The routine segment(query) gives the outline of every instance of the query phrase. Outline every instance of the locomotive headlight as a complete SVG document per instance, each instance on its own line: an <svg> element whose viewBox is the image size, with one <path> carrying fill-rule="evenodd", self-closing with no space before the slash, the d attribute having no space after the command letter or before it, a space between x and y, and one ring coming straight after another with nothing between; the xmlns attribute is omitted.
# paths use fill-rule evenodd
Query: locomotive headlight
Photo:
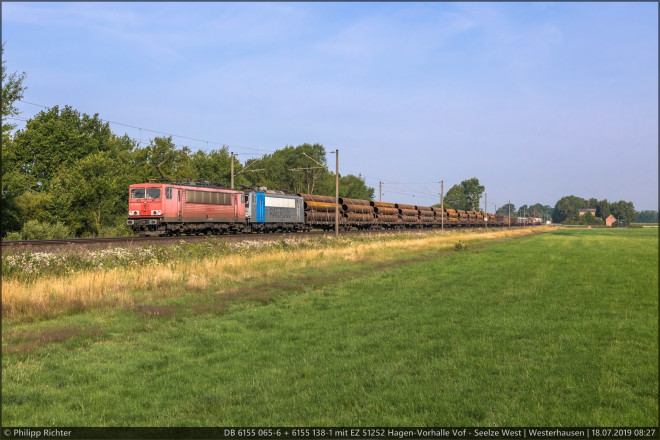
<svg viewBox="0 0 660 440"><path fill-rule="evenodd" d="M162 215L162 210L152 210L151 213L151 215Z"/></svg>

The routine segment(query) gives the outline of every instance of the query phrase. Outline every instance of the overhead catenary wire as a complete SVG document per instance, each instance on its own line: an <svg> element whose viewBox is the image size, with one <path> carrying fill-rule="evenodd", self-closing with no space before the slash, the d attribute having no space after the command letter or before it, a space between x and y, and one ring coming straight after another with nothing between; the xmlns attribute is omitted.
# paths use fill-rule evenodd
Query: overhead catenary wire
<svg viewBox="0 0 660 440"><path fill-rule="evenodd" d="M245 147L237 145L203 139L196 137L181 135L139 126L139 125L99 118L100 121L119 126L133 129L139 131L139 138L135 137L131 139L138 145L153 145L153 140L142 140L143 132L153 133L174 138L198 142L207 145L193 147L203 151L212 151L215 149L209 146L218 146L249 151L235 154L258 155L260 160L266 153L275 153L277 150L266 148ZM422 198L427 199L438 198L440 194L439 190L435 191L430 185L436 184L439 182L390 182L371 176L366 176L359 172L355 172L350 170L343 170L345 173L361 177L365 180L369 180L374 181L376 186L381 182L390 187L386 190L391 193L403 195L415 198ZM45 109L49 109L53 107L24 100L16 100L21 103L38 107ZM185 148L192 149L192 146L180 143L171 142L177 148ZM4 118L28 123L28 119L13 116ZM303 154L331 172L327 167L303 152ZM419 189L421 185L423 189Z"/></svg>
<svg viewBox="0 0 660 440"><path fill-rule="evenodd" d="M99 118L100 121L115 125L131 128L140 131L140 140L133 139L141 145L146 143L141 140L142 135L142 131L154 133L175 138L183 139L207 144L207 148L198 147L199 150L208 150L208 144L224 147L235 148L243 150L253 151L258 154L265 153L274 153L274 150L263 148L245 147L227 143L201 139L188 136L175 134L153 129L142 127L136 125L113 121L107 119ZM23 100L17 100L18 102L39 107L46 109L50 109L51 107ZM181 148L186 147L190 148L190 146L173 143L177 147ZM150 142L145 144L149 146ZM27 122L27 120L22 121Z"/></svg>

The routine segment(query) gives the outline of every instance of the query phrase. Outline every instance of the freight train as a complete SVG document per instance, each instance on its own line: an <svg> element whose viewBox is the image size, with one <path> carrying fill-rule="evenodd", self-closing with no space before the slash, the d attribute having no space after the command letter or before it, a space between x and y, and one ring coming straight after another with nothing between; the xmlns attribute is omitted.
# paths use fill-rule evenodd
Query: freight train
<svg viewBox="0 0 660 440"><path fill-rule="evenodd" d="M285 232L309 231L313 229L331 230L335 228L335 197L306 194L291 194L259 188L240 190L222 188L208 183L177 183L149 182L129 186L128 223L136 234L157 236L162 235ZM475 211L468 211L383 202L346 198L339 198L339 228L343 230L358 229L392 229L454 227L510 226L537 224L537 220L511 218Z"/></svg>

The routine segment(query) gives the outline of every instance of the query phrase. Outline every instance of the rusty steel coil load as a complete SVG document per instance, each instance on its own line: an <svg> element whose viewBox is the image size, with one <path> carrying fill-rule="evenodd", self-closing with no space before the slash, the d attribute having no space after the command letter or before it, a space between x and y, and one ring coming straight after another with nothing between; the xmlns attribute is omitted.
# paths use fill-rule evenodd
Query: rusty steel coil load
<svg viewBox="0 0 660 440"><path fill-rule="evenodd" d="M376 201L372 201L370 202L371 206L382 208L396 208L395 204L393 203Z"/></svg>
<svg viewBox="0 0 660 440"><path fill-rule="evenodd" d="M399 214L403 215L404 216L417 216L419 213L420 212L415 209L413 209L399 208Z"/></svg>
<svg viewBox="0 0 660 440"><path fill-rule="evenodd" d="M376 214L378 215L374 216L376 217L376 222L383 223L393 223L401 221L398 215L396 215Z"/></svg>
<svg viewBox="0 0 660 440"><path fill-rule="evenodd" d="M365 214L361 213L347 212L348 213L344 213L344 215L347 221L350 222L373 223L374 219L373 214Z"/></svg>
<svg viewBox="0 0 660 440"><path fill-rule="evenodd" d="M339 197L339 204L341 205L346 204L350 205L371 206L371 205L370 201L362 199L345 198Z"/></svg>
<svg viewBox="0 0 660 440"><path fill-rule="evenodd" d="M341 207L344 212L355 213L367 214L371 214L374 212L374 208L369 205L357 205L345 203L341 205Z"/></svg>
<svg viewBox="0 0 660 440"><path fill-rule="evenodd" d="M326 212L335 211L336 204L331 203L312 201L304 201L304 209L307 211Z"/></svg>
<svg viewBox="0 0 660 440"><path fill-rule="evenodd" d="M459 218L457 217L449 217L448 221L451 223L457 223L459 222Z"/></svg>
<svg viewBox="0 0 660 440"><path fill-rule="evenodd" d="M434 217L434 212L432 211L426 211L418 210L420 217Z"/></svg>
<svg viewBox="0 0 660 440"><path fill-rule="evenodd" d="M415 210L416 209L420 211L428 211L432 212L433 210L433 208L424 206L415 206Z"/></svg>
<svg viewBox="0 0 660 440"><path fill-rule="evenodd" d="M335 214L331 212L312 212L308 211L304 212L306 221L319 222L329 222L334 223L335 219ZM340 223L345 221L341 212L339 218Z"/></svg>
<svg viewBox="0 0 660 440"><path fill-rule="evenodd" d="M403 209L409 209L416 210L416 207L413 205L404 204L400 204L396 203L395 206L396 208Z"/></svg>
<svg viewBox="0 0 660 440"><path fill-rule="evenodd" d="M446 209L445 212L451 216L457 216L458 214L456 210L452 209Z"/></svg>
<svg viewBox="0 0 660 440"><path fill-rule="evenodd" d="M476 213L475 213L471 211L470 210L467 214L469 218L475 218L477 217Z"/></svg>
<svg viewBox="0 0 660 440"><path fill-rule="evenodd" d="M419 218L417 216L407 215L400 215L401 220L405 223L417 223L419 222Z"/></svg>
<svg viewBox="0 0 660 440"><path fill-rule="evenodd" d="M476 212L477 219L478 218L484 218L484 213L482 212Z"/></svg>
<svg viewBox="0 0 660 440"><path fill-rule="evenodd" d="M393 207L386 207L374 206L373 208L374 212L380 215L396 215L399 213L398 209L392 206Z"/></svg>

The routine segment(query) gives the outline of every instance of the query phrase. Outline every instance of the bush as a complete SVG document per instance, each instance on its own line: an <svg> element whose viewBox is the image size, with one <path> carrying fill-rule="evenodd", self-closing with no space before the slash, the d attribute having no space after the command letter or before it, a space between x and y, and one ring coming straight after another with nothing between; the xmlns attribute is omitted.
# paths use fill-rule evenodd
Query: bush
<svg viewBox="0 0 660 440"><path fill-rule="evenodd" d="M112 226L102 226L99 232L98 237L106 238L115 237L129 237L134 235L132 230L129 226L125 224L120 224Z"/></svg>
<svg viewBox="0 0 660 440"><path fill-rule="evenodd" d="M9 241L18 241L22 240L21 232L15 231L7 234L4 238L4 240Z"/></svg>
<svg viewBox="0 0 660 440"><path fill-rule="evenodd" d="M456 251L467 251L468 249L468 245L464 243L463 243L459 240L456 244L455 242L454 249Z"/></svg>
<svg viewBox="0 0 660 440"><path fill-rule="evenodd" d="M46 222L41 222L37 220L30 220L24 224L20 232L12 232L7 235L7 240L28 240L55 239L70 238L74 235L69 228L59 221L53 224Z"/></svg>

